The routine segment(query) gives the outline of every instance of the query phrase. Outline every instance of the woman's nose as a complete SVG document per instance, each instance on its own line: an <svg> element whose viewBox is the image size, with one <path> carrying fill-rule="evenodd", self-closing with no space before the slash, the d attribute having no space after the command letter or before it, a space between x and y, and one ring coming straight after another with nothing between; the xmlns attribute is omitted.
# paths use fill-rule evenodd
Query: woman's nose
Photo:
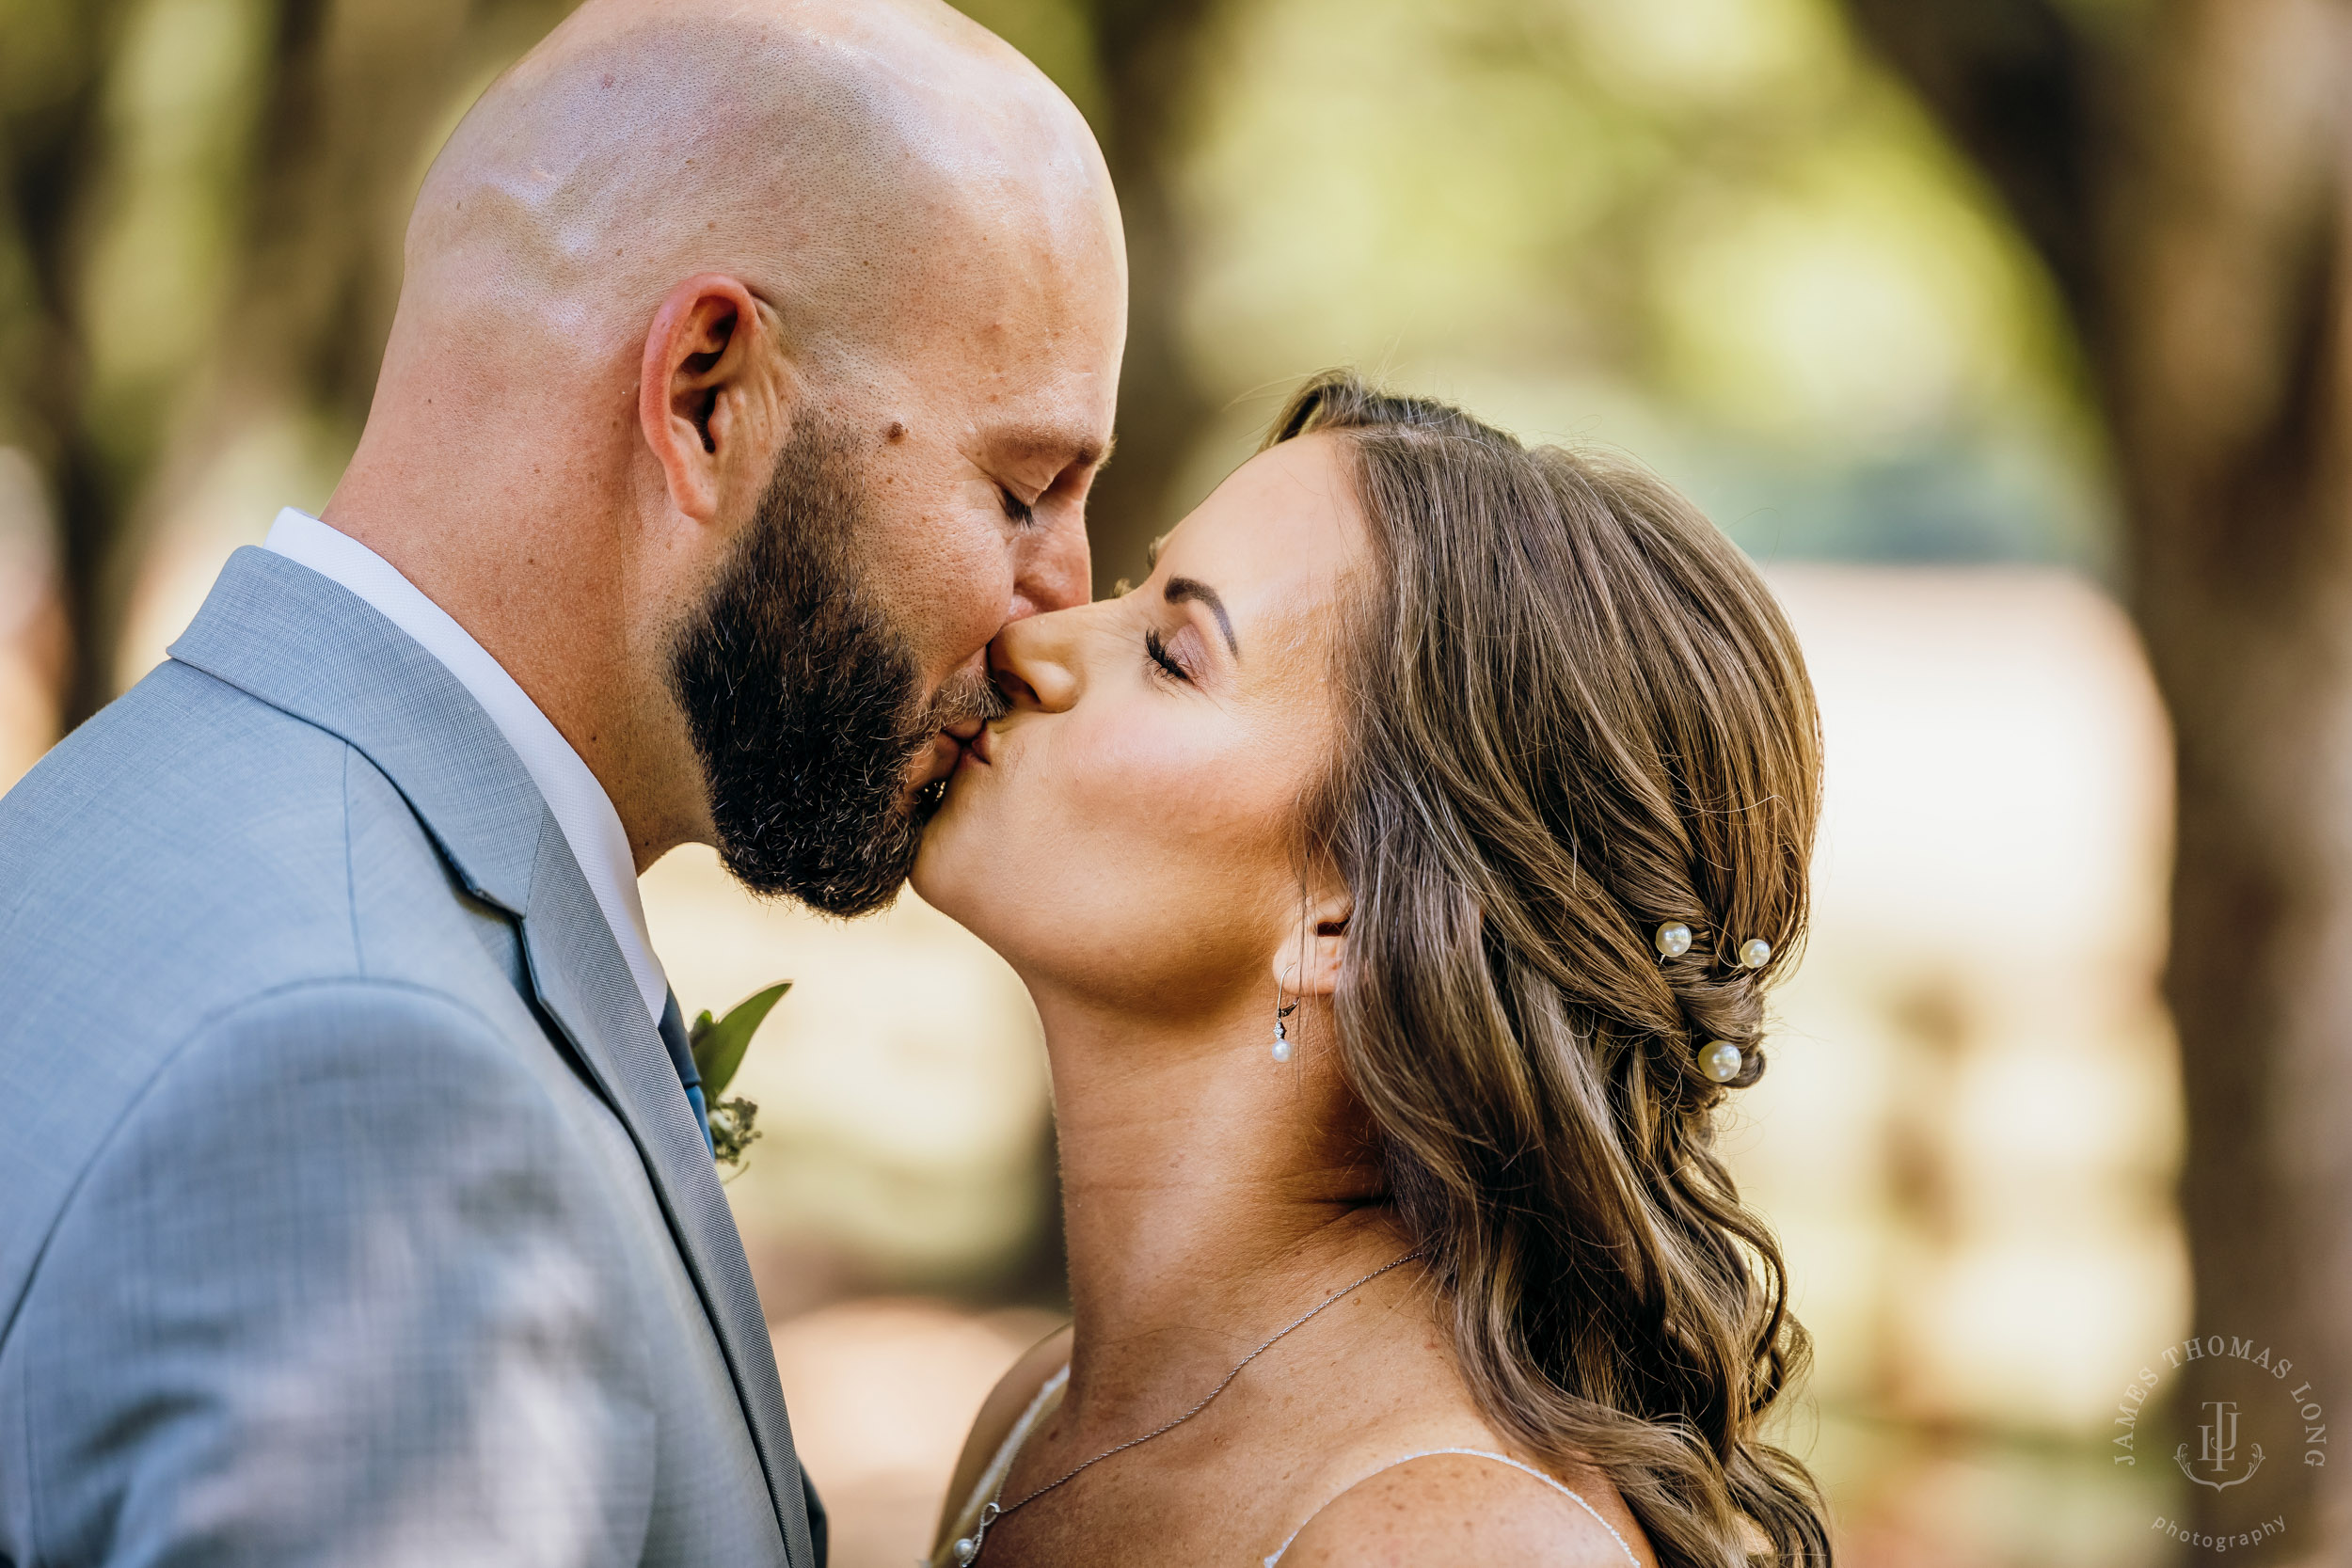
<svg viewBox="0 0 2352 1568"><path fill-rule="evenodd" d="M1079 655L1084 607L1023 618L1006 625L989 647L990 670L1017 708L1027 705L1048 712L1066 710L1075 703L1082 686Z"/></svg>

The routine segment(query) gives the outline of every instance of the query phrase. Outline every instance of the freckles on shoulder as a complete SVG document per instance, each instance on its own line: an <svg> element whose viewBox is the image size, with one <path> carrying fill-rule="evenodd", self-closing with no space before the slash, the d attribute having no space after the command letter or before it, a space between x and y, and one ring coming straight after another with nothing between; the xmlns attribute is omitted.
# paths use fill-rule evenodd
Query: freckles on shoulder
<svg viewBox="0 0 2352 1568"><path fill-rule="evenodd" d="M1630 1516L1613 1495L1586 1496L1586 1505L1506 1465L1463 1455L1433 1455L1380 1472L1344 1493L1313 1516L1280 1560L1280 1568L1655 1568L1656 1560Z"/></svg>

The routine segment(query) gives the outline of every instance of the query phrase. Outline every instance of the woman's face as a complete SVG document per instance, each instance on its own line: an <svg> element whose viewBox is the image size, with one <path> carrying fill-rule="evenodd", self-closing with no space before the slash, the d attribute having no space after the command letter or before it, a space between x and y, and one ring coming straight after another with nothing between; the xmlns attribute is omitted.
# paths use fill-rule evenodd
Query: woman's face
<svg viewBox="0 0 2352 1568"><path fill-rule="evenodd" d="M1295 836L1301 799L1324 777L1336 727L1329 688L1337 590L1363 549L1363 531L1337 439L1324 435L1289 441L1248 462L1166 540L1149 580L1121 597L1015 622L999 633L990 657L1013 706L965 754L923 844L912 879L919 894L1000 951L1031 985L1123 1010L1212 1011L1267 990L1285 941L1295 942L1302 902Z"/></svg>

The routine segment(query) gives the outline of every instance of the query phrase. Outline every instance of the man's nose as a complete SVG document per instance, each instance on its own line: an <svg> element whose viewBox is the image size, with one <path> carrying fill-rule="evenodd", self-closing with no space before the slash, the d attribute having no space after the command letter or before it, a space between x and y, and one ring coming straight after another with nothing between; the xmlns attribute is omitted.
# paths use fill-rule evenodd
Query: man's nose
<svg viewBox="0 0 2352 1568"><path fill-rule="evenodd" d="M1082 516L1059 524L1047 532L1025 541L1017 570L1015 619L1026 614L1041 614L1084 605L1091 601L1090 550Z"/></svg>

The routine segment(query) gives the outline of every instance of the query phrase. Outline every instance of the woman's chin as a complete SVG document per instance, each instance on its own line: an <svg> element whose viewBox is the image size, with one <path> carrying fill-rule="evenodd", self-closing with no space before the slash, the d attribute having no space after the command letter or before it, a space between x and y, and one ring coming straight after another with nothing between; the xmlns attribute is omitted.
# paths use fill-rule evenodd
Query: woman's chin
<svg viewBox="0 0 2352 1568"><path fill-rule="evenodd" d="M1019 862L1035 847L1022 829L1025 817L1002 787L1010 781L992 766L967 755L949 780L945 795L929 821L910 872L909 884L919 897L1009 958L998 938L1021 932L1025 925L1021 895L1022 879L1007 877L1006 867Z"/></svg>
<svg viewBox="0 0 2352 1568"><path fill-rule="evenodd" d="M951 782L943 800L927 824L909 878L909 885L929 905L961 921L964 915L960 907L969 887L986 882L970 875L976 868L976 847L972 841L969 803L959 799L965 791L961 778Z"/></svg>

